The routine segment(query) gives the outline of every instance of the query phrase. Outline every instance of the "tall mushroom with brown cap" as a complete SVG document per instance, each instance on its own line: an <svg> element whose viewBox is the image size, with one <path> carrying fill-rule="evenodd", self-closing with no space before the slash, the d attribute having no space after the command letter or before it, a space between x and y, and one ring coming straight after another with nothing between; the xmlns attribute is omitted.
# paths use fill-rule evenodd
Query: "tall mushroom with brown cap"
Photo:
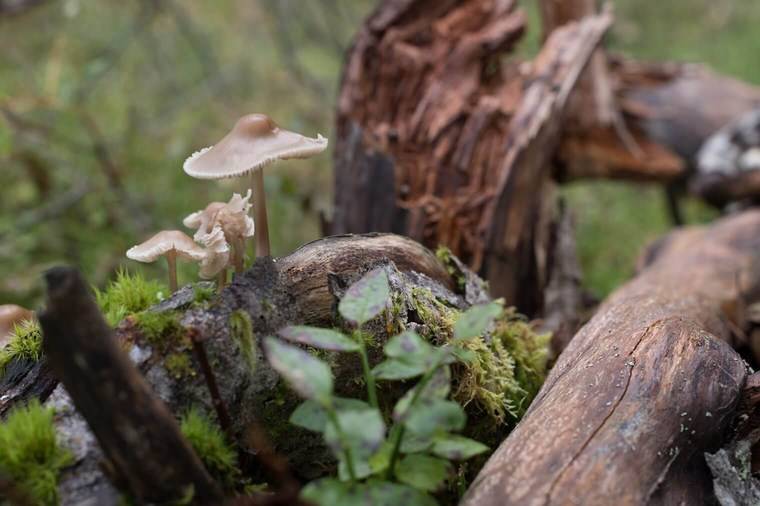
<svg viewBox="0 0 760 506"><path fill-rule="evenodd" d="M183 169L190 176L203 179L220 179L251 174L251 185L253 192L254 217L258 231L256 235L256 256L270 256L270 249L263 179L263 167L278 160L297 158L307 158L325 150L329 141L319 134L317 138L311 138L279 128L276 123L264 114L249 114L239 119L232 130L225 137L212 147L205 148L191 155L184 163Z"/></svg>
<svg viewBox="0 0 760 506"><path fill-rule="evenodd" d="M34 318L34 313L26 308L13 304L7 304L3 305L0 305L0 349L6 345L13 332L15 326Z"/></svg>
<svg viewBox="0 0 760 506"><path fill-rule="evenodd" d="M251 190L243 197L235 192L227 204L214 202L208 205L204 210L191 214L184 219L182 223L191 228L198 228L193 239L206 245L204 237L210 233L217 227L221 227L226 241L232 246L233 252L232 260L237 274L243 272L244 264L246 238L253 236L255 231L254 220L249 217Z"/></svg>
<svg viewBox="0 0 760 506"><path fill-rule="evenodd" d="M155 261L161 256L165 256L168 264L170 289L173 294L177 289L176 258L182 258L194 261L202 261L206 255L205 250L184 233L178 230L160 231L143 243L131 248L126 252L126 256L131 259L142 262L151 263Z"/></svg>

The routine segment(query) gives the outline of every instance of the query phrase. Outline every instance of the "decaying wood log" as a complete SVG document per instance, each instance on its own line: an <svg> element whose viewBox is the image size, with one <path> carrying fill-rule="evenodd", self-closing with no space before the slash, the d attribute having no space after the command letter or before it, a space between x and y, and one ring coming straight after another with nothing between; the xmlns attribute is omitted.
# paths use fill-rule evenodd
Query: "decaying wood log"
<svg viewBox="0 0 760 506"><path fill-rule="evenodd" d="M74 268L55 268L45 274L48 287L47 308L38 316L44 333L43 349L57 377L62 381L78 410L86 419L115 474L114 478L139 502L162 502L179 500L191 491L193 499L206 505L222 500L221 491L206 471L188 443L182 436L174 415L153 394L150 387L117 344L112 331L101 315L88 286Z"/></svg>
<svg viewBox="0 0 760 506"><path fill-rule="evenodd" d="M432 0L394 1L384 1L363 25L348 56L339 99L336 158L336 202L332 233L386 231L405 234L433 248L441 243L489 278L493 292L530 315L540 311L549 269L544 260L552 257L547 241L553 232L543 227L554 221L540 212L554 207L547 204L548 161L558 140L561 119L571 89L612 20L607 12L555 31L532 66L500 59L522 35L526 20L514 1L470 0L463 2Z"/></svg>
<svg viewBox="0 0 760 506"><path fill-rule="evenodd" d="M287 418L301 401L280 382L277 375L262 358L256 341L289 324L320 324L338 327L343 324L336 311L337 302L347 287L371 269L381 265L389 275L393 304L393 318L379 318L369 327L380 343L403 325L427 334L429 325L438 325L451 310L490 300L484 282L465 268L455 257L449 257L450 263L441 263L433 253L408 238L386 234L335 236L310 243L279 260L259 259L250 270L234 279L212 303L196 304L193 287L183 287L175 295L151 310L155 312L173 312L177 318L171 334L148 340L135 319L128 318L115 329L116 339L156 394L176 416L195 406L214 418L214 411L209 391L186 338L192 335L202 340L209 364L215 373L219 394L231 416L231 431L242 448L248 448L248 430L254 419L267 429L276 452L287 457L297 477L306 480L321 476L335 465L319 435L288 425ZM46 394L40 398L56 409L55 426L62 444L74 452L76 463L62 472L59 488L62 504L117 504L120 495L103 472L101 462L112 460L111 453L101 451L98 442L61 384L48 398ZM50 358L58 364L64 354L70 364L60 375L67 387L72 384L73 398L104 391L111 383L87 381L72 383L79 376L77 346L89 349L104 347L103 339L82 339L87 335L108 335L108 330L93 324L88 312L79 309L75 297L50 305L43 319L47 343L48 333L57 339ZM364 389L357 380L362 372L358 362L338 355L333 365L339 395L361 397ZM128 421L113 421L112 417L125 415L120 407L104 407L130 401L118 397L101 402L102 422L121 427ZM166 356L184 353L190 362L186 369L178 371L167 366ZM66 332L50 328L51 317L72 314ZM134 472L151 469L150 465L132 463ZM114 373L92 366L90 373L102 373L107 378ZM489 422L488 435L498 439L498 430ZM389 385L381 397L395 394ZM140 416L146 412L138 410L130 415ZM420 298L419 292L426 293L429 300ZM64 345L74 339L78 344Z"/></svg>
<svg viewBox="0 0 760 506"><path fill-rule="evenodd" d="M729 345L732 329L744 322L731 322L728 308L760 286L760 211L753 211L720 220L712 226L676 232L670 239L660 242L640 275L614 293L570 342L525 417L489 460L468 492L463 504L483 506L507 504L701 504L712 495L712 481L702 453L717 450L732 418L747 374L745 363Z"/></svg>

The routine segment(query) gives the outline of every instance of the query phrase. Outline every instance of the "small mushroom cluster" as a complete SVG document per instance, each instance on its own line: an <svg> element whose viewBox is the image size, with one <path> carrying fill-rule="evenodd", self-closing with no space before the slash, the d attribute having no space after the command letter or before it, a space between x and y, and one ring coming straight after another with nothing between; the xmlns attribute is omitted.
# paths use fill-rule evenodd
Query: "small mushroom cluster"
<svg viewBox="0 0 760 506"><path fill-rule="evenodd" d="M185 161L183 168L188 175L202 179L219 179L250 175L251 187L244 196L234 193L229 202L212 202L203 209L189 215L183 221L184 226L196 230L193 239L177 229L159 232L143 243L127 250L127 258L143 262L153 262L164 256L168 262L171 292L177 291L176 258L200 262L199 276L205 279L217 279L217 285L220 289L226 282L228 267L234 267L236 273L243 273L245 262L246 238L256 236L256 256L270 256L270 248L262 168L278 160L310 157L325 150L329 141L324 137L310 138L279 128L276 123L264 114L249 114L239 119L232 130L215 145L196 152ZM253 205L254 218L249 217L249 211ZM253 203L249 202L253 194Z"/></svg>

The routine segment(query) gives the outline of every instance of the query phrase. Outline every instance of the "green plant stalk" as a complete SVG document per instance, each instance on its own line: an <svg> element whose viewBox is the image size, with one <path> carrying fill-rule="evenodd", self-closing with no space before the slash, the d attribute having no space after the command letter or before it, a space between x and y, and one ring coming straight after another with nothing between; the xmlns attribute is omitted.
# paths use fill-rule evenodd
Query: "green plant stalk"
<svg viewBox="0 0 760 506"><path fill-rule="evenodd" d="M338 420L336 412L331 403L329 406L325 406L325 409L330 420L335 426L339 438L343 444L348 471L352 484L356 482L356 475L351 451L347 444L345 444L345 438L341 427Z"/></svg>
<svg viewBox="0 0 760 506"><path fill-rule="evenodd" d="M404 435L405 429L403 422L393 427L393 448L390 459L388 468L386 472L386 479L390 480L393 476L396 461L400 452L400 446ZM442 355L424 375L416 386L416 390L408 406L407 410L411 409L415 404L427 384L431 379L436 370L441 366L444 356Z"/></svg>
<svg viewBox="0 0 760 506"><path fill-rule="evenodd" d="M361 357L363 371L367 387L368 397L368 401L373 408L379 408L376 386L374 377L371 372L366 347L361 330L356 330L353 336L354 340L360 345L359 353Z"/></svg>

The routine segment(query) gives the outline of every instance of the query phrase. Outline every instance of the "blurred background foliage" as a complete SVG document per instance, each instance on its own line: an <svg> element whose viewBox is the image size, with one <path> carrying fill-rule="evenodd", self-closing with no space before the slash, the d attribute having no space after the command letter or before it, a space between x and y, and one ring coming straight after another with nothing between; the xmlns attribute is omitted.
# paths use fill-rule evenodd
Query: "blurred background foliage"
<svg viewBox="0 0 760 506"><path fill-rule="evenodd" d="M39 304L41 292L39 272L60 261L79 265L94 284L102 285L125 260L124 250L159 229L181 228L181 218L215 200L225 200L246 186L242 180L202 181L189 178L181 170L183 160L195 150L220 140L239 116L253 111L267 112L283 126L310 135L320 132L332 138L334 105L344 52L356 28L374 5L374 0L216 0L212 2L169 0L37 0L42 4L20 15L0 18L0 275L0 303ZM759 84L760 3L755 0L616 0L617 23L609 41L613 48L640 58L704 61L716 69ZM569 185L563 190L577 216L579 249L589 289L601 297L630 276L639 247L670 228L661 187L608 182L582 182ZM320 214L329 215L332 198L331 154L313 159L280 164L269 169L266 180L274 254L283 254L320 235ZM535 49L539 21L532 1L524 0L533 20L523 51ZM687 203L687 216L692 223L715 216L696 202ZM163 275L163 266L132 265L129 269L143 269L151 276ZM186 265L180 271L181 281L195 278L195 267Z"/></svg>

